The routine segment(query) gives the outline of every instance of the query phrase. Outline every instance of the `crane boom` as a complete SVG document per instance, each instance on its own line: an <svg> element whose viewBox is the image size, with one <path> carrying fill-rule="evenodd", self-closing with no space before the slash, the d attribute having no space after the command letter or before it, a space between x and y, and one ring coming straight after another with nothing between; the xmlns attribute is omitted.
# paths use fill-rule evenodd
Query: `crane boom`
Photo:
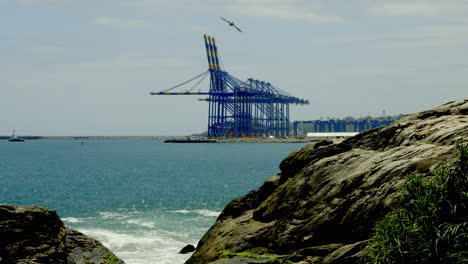
<svg viewBox="0 0 468 264"><path fill-rule="evenodd" d="M290 128L289 119L289 110L290 104L305 105L309 104L308 100L297 98L267 82L256 80L251 78L246 81L242 81L223 70L220 66L217 46L214 38L204 35L204 41L208 64L208 71L180 84L160 92L151 92L150 95L208 95L208 98L198 100L208 102L208 137L224 137L231 136L235 137L252 136L288 136ZM189 90L182 92L168 92L174 89L184 85L199 78L206 77L209 72L210 78L210 83L208 92L191 92L192 89L202 81L202 79L198 81L196 85Z"/></svg>

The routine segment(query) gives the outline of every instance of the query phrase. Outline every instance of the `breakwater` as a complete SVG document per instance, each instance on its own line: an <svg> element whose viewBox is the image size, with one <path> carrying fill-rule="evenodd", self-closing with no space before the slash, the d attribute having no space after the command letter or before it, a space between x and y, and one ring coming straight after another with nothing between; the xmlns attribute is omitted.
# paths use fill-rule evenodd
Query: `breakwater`
<svg viewBox="0 0 468 264"><path fill-rule="evenodd" d="M161 140L173 138L175 138L171 136L21 136L21 138L28 140ZM9 139L11 137L9 136L0 136L0 140L4 139L5 140Z"/></svg>
<svg viewBox="0 0 468 264"><path fill-rule="evenodd" d="M167 143L309 143L323 141L325 138L293 138L295 137L287 138L221 138L213 139L189 137L176 137L164 141ZM330 138L325 140L327 140L333 143L337 143L342 141L344 139L338 138Z"/></svg>
<svg viewBox="0 0 468 264"><path fill-rule="evenodd" d="M299 138L292 137L288 138L224 138L212 139L193 137L169 136L20 136L26 140L79 140L83 141L88 140L164 140L169 143L306 143L322 141L325 138L313 138L315 137ZM342 141L342 138L328 138L327 140L337 143ZM10 136L0 136L0 140L7 140Z"/></svg>

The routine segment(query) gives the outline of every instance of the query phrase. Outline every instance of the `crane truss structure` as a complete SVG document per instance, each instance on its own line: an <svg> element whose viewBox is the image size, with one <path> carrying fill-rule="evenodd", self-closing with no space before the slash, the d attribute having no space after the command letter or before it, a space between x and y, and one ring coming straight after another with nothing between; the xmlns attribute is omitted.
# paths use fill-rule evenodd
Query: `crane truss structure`
<svg viewBox="0 0 468 264"><path fill-rule="evenodd" d="M290 104L304 105L309 104L308 100L301 99L293 96L267 82L257 80L249 78L247 81L242 81L220 68L218 50L214 38L205 35L204 38L209 68L207 72L196 77L182 84L161 92L153 92L152 95L208 95L208 98L198 100L209 102L208 113L208 137L260 137L265 136L284 137L289 135L290 129L290 122L289 118L290 110ZM193 92L189 91L181 92L167 92L198 78L203 78L209 73L210 78L210 87L208 92Z"/></svg>

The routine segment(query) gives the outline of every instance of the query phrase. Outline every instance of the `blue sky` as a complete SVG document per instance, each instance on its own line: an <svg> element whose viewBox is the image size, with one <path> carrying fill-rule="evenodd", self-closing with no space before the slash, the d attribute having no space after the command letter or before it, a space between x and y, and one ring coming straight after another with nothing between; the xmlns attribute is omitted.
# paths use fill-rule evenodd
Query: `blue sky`
<svg viewBox="0 0 468 264"><path fill-rule="evenodd" d="M267 81L297 97L309 99L310 106L291 106L291 120L300 120L353 116L410 113L434 107L450 101L461 101L468 95L468 1L460 0L415 1L343 0L314 1L310 0L172 0L0 0L0 135L9 135L14 128L21 135L185 135L205 131L207 123L207 103L198 101L199 96L149 96L150 91L161 91L201 73L207 69L203 38L204 33L215 36L225 70L240 79L254 78ZM238 32L221 20L220 16L234 21L244 32ZM206 81L200 88L207 91L209 85Z"/></svg>

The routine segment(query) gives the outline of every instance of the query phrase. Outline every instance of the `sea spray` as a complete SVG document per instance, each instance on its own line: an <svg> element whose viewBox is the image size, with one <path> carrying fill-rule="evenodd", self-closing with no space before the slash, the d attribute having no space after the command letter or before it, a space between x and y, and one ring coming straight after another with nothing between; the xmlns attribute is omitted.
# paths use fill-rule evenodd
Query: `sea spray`
<svg viewBox="0 0 468 264"><path fill-rule="evenodd" d="M180 249L189 244L196 245L198 241L203 234L215 220L220 213L202 208L201 210L182 210L166 211L130 212L126 213L118 212L100 212L94 217L81 218L75 217L67 217L63 218L65 224L76 229L85 234L98 240L107 247L128 264L166 264L183 263L190 255L179 254Z"/></svg>

